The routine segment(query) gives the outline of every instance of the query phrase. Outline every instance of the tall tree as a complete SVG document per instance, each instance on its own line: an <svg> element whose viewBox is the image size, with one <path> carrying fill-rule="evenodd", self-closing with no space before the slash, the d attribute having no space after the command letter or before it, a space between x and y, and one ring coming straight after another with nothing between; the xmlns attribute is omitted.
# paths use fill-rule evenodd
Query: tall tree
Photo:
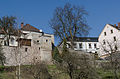
<svg viewBox="0 0 120 79"><path fill-rule="evenodd" d="M99 79L99 77L94 67L93 66L92 56L91 56L88 54L83 53L85 52L79 51L68 50L66 46L66 41L65 38L63 44L63 49L59 49L59 51L59 52L61 52L60 56L58 53L56 56L57 57L53 57L54 63L58 69L61 69L59 70L62 71L56 74L64 73L68 74L69 78L70 79ZM58 51L57 52L55 50L53 53L55 53L55 52L57 53ZM59 59L59 60L57 59L58 57Z"/></svg>
<svg viewBox="0 0 120 79"><path fill-rule="evenodd" d="M9 46L9 42L10 36L12 33L13 35L15 31L16 21L16 17L12 16L5 16L1 18L0 19L0 30L3 31L3 32L5 35L7 42L8 47Z"/></svg>
<svg viewBox="0 0 120 79"><path fill-rule="evenodd" d="M68 39L72 42L70 43L73 44L73 39L74 37L87 35L89 33L88 31L90 28L87 23L86 20L85 16L88 14L85 9L79 6L72 5L68 3L62 8L63 7L57 7L54 12L53 18L50 20L50 25L52 28L54 32L54 35L60 38L60 39L62 42L64 38L67 39Z"/></svg>

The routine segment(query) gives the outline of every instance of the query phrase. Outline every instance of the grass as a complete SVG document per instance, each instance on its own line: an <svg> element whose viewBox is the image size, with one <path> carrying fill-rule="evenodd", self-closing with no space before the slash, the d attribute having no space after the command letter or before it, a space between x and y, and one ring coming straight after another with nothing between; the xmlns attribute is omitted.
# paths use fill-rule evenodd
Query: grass
<svg viewBox="0 0 120 79"><path fill-rule="evenodd" d="M114 79L114 76L111 70L98 69L97 68L97 72L102 79ZM119 71L118 76L120 79L120 73Z"/></svg>
<svg viewBox="0 0 120 79"><path fill-rule="evenodd" d="M69 76L67 74L63 73L57 69L58 68L54 65L48 65L48 69L50 73L53 77L55 79L69 79ZM58 73L60 74L55 74Z"/></svg>
<svg viewBox="0 0 120 79"><path fill-rule="evenodd" d="M102 69L97 69L97 73L101 76L99 77L102 77L102 79L112 79L112 75L113 76L111 72L112 71L106 71Z"/></svg>
<svg viewBox="0 0 120 79"><path fill-rule="evenodd" d="M53 76L53 79L69 79L68 75L64 73L62 73L58 75L55 73L60 73L60 72L56 67L55 65L48 65L48 69L49 73ZM10 72L12 71L3 71L1 72L0 73L0 79L16 79L15 76L15 71ZM21 71L21 79L34 79L30 74L29 76L26 72L25 74L24 71ZM20 66L22 67L30 67L28 66ZM5 67L0 67L0 69L3 68ZM8 68L8 67L7 66L7 68ZM25 68L23 68L23 69L24 69Z"/></svg>
<svg viewBox="0 0 120 79"><path fill-rule="evenodd" d="M60 72L55 65L49 65L48 68L49 72L54 78L55 79L69 79L69 76L67 74L63 73L62 73L58 75L55 73L60 73ZM113 79L114 76L113 75L111 71L109 70L97 69L97 72L101 78L102 79ZM6 72L5 70L4 72L0 72L0 79L15 79L15 71L10 72L8 71ZM32 76L22 72L21 70L21 79L33 79L33 77ZM118 74L120 78L120 73L118 73ZM2 67L0 66L0 68L4 68Z"/></svg>

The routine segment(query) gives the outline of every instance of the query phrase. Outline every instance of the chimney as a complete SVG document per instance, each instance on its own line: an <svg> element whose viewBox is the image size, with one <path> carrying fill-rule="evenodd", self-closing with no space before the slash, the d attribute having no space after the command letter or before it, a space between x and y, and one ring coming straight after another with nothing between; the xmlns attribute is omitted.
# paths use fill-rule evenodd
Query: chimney
<svg viewBox="0 0 120 79"><path fill-rule="evenodd" d="M22 21L21 26L22 29L24 25L24 24Z"/></svg>
<svg viewBox="0 0 120 79"><path fill-rule="evenodd" d="M118 28L120 28L120 21L118 24Z"/></svg>
<svg viewBox="0 0 120 79"><path fill-rule="evenodd" d="M114 27L116 27L116 24L114 24Z"/></svg>

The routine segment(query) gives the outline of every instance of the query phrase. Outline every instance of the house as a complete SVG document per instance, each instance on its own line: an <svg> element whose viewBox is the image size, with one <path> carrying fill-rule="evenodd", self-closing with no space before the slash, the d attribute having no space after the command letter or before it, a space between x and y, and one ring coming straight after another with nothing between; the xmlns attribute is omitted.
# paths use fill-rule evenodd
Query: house
<svg viewBox="0 0 120 79"><path fill-rule="evenodd" d="M89 53L97 53L99 48L98 38L96 37L74 37L73 42L74 40L74 47L73 45L74 49L74 50L79 51L83 51ZM70 48L70 40L67 39L67 48ZM62 45L61 44L61 46L62 46Z"/></svg>
<svg viewBox="0 0 120 79"><path fill-rule="evenodd" d="M110 55L108 54L111 53L111 49L114 51L115 50L120 50L119 48L120 40L120 24L119 22L117 27L116 24L112 25L113 24L106 24L104 28L100 34L98 39L99 41L99 47L100 47L98 55L100 56L98 57L104 58ZM107 51L104 50L107 49ZM111 48L110 47L111 45Z"/></svg>
<svg viewBox="0 0 120 79"><path fill-rule="evenodd" d="M6 61L6 65L15 65L20 63L23 64L30 64L35 61L44 61L48 63L51 63L52 58L51 54L52 48L52 43L54 43L54 35L50 34L47 34L33 26L29 24L24 25L24 23L21 23L21 27L19 31L20 31L20 36L17 36L13 34L14 35L10 35L9 44L9 46L8 46L5 35L3 34L5 33L0 33L0 41L2 45L3 49L4 53L5 51Z"/></svg>

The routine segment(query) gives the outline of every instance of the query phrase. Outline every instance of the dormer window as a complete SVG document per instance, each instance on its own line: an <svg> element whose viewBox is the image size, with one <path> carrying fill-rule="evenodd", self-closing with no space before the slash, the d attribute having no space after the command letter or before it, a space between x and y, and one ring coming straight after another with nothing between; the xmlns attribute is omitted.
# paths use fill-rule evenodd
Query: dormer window
<svg viewBox="0 0 120 79"><path fill-rule="evenodd" d="M104 36L106 36L106 32L104 32Z"/></svg>
<svg viewBox="0 0 120 79"><path fill-rule="evenodd" d="M111 33L113 33L113 30L111 30Z"/></svg>

